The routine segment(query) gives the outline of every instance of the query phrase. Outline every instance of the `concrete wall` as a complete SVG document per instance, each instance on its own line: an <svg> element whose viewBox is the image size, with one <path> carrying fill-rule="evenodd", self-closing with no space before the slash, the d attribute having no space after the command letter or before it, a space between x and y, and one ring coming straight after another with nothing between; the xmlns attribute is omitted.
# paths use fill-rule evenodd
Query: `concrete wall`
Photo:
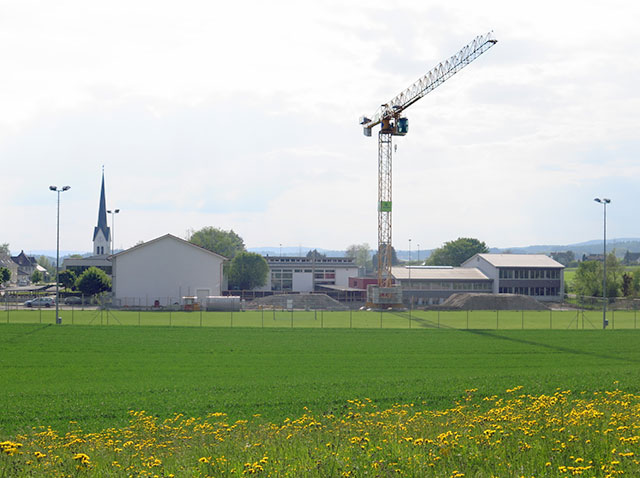
<svg viewBox="0 0 640 478"><path fill-rule="evenodd" d="M157 299L162 306L179 301L182 296L209 295L221 295L222 271L223 258L171 236L162 237L113 256L113 288L115 305L153 305Z"/></svg>

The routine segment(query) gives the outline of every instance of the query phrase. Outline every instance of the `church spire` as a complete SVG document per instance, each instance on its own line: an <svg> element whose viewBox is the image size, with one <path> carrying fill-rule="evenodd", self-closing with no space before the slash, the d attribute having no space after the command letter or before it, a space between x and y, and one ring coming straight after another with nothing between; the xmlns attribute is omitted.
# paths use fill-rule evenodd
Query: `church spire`
<svg viewBox="0 0 640 478"><path fill-rule="evenodd" d="M110 229L107 224L106 204L104 180L104 169L103 167L101 190L97 225L94 229L93 240L94 246L93 250L95 255L102 255L107 254L111 251L109 250L110 234Z"/></svg>

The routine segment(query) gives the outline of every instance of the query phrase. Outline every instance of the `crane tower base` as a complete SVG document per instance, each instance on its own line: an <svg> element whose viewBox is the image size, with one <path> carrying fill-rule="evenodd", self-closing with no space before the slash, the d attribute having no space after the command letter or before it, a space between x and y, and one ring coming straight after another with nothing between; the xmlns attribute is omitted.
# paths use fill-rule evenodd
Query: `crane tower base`
<svg viewBox="0 0 640 478"><path fill-rule="evenodd" d="M377 285L371 284L367 288L367 307L382 309L386 309L390 308L395 309L401 309L406 307L403 305L402 288L398 285L393 285L389 287L381 287Z"/></svg>

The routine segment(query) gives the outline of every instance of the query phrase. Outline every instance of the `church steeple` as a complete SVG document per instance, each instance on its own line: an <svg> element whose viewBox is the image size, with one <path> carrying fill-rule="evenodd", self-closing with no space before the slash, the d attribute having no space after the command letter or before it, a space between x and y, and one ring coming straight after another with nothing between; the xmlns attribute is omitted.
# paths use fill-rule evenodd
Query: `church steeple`
<svg viewBox="0 0 640 478"><path fill-rule="evenodd" d="M96 255L105 255L110 253L110 229L107 224L106 204L104 180L104 168L102 174L102 181L97 225L94 229L93 240L93 253Z"/></svg>

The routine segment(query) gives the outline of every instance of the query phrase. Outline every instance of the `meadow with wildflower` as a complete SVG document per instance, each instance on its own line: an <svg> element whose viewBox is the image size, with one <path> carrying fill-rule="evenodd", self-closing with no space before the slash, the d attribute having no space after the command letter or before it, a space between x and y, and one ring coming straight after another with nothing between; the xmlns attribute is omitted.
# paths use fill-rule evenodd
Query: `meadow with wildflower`
<svg viewBox="0 0 640 478"><path fill-rule="evenodd" d="M78 429L61 434L49 428L40 427L11 441L0 442L0 476L102 477L107 476L154 477L219 477L223 476L308 477L406 476L417 477L554 477L587 476L593 477L638 476L640 470L640 395L622 392L613 385L612 391L575 393L569 390L559 390L551 394L530 395L521 385L505 390L502 397L477 395L476 389L465 390L451 408L431 410L412 403L381 408L367 398L346 401L342 414L318 413L306 408L299 416L275 422L248 420L231 421L223 412L196 418L178 414L162 420L144 411L129 411L130 424L91 434Z"/></svg>
<svg viewBox="0 0 640 478"><path fill-rule="evenodd" d="M640 444L639 333L633 330L584 331L380 330L296 329L289 330L158 327L0 325L0 401L0 476L228 476L254 474L266 476L613 476L620 471L640 475L637 459Z"/></svg>

